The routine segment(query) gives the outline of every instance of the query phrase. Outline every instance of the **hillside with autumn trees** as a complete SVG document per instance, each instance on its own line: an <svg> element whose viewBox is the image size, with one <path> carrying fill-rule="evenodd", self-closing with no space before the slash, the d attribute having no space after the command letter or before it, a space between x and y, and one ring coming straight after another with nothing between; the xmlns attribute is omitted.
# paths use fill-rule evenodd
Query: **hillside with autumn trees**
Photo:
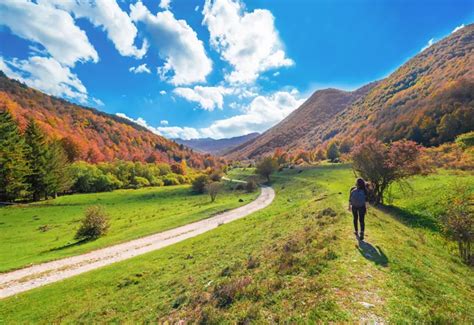
<svg viewBox="0 0 474 325"><path fill-rule="evenodd" d="M372 136L386 142L402 139L409 139L425 146L437 146L454 140L458 135L474 130L474 23L455 32L424 50L406 63L385 79L367 85L353 92L330 89L317 91L301 106L281 122L255 139L235 148L228 153L227 157L235 159L256 158L273 153L277 149L296 152L326 149L331 142L351 144Z"/></svg>
<svg viewBox="0 0 474 325"><path fill-rule="evenodd" d="M143 127L123 118L71 103L65 100L44 94L17 81L8 78L0 70L0 111L8 110L18 124L21 130L25 130L30 118L34 120L50 139L60 140L72 160L82 160L92 163L112 161L116 159L127 161L174 163L185 160L189 166L197 168L213 167L217 162L213 156L196 153L191 149L155 134Z"/></svg>

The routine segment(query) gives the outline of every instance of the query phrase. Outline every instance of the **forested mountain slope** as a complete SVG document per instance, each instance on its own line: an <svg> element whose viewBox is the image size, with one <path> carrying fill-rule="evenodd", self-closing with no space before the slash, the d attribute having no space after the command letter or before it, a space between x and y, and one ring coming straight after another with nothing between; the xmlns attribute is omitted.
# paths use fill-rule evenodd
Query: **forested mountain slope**
<svg viewBox="0 0 474 325"><path fill-rule="evenodd" d="M331 139L348 137L352 139L368 135L374 135L385 141L408 138L428 146L440 144L454 139L456 135L473 130L474 126L474 23L450 35L421 52L406 63L385 79L365 86L354 92L345 92L333 89L317 91L299 108L278 124L253 141L242 145L229 152L228 156L232 158L253 158L273 152L278 146L287 149L311 149Z"/></svg>
<svg viewBox="0 0 474 325"><path fill-rule="evenodd" d="M215 154L222 154L246 142L256 138L260 133L251 133L246 135L229 138L217 139L208 138L192 139L188 140L178 139L174 139L176 142L187 146L201 152Z"/></svg>
<svg viewBox="0 0 474 325"><path fill-rule="evenodd" d="M203 166L204 160L213 158L206 157L161 136L157 135L142 127L126 119L90 108L77 105L62 99L46 95L19 82L8 78L0 70L0 110L8 109L14 117L19 122L20 128L24 129L29 118L34 118L50 138L65 139L75 147L77 147L81 159L91 162L110 161L116 159L143 161L151 161L172 162L186 159L191 166L198 167Z"/></svg>

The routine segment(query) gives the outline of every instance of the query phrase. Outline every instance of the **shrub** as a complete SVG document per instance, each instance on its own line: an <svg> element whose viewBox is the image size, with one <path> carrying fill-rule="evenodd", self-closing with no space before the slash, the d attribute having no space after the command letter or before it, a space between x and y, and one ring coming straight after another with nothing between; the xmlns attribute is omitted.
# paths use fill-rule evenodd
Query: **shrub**
<svg viewBox="0 0 474 325"><path fill-rule="evenodd" d="M187 182L187 178L185 176L181 175L176 175L176 179L178 180L179 184L186 184Z"/></svg>
<svg viewBox="0 0 474 325"><path fill-rule="evenodd" d="M170 174L163 176L162 179L164 183L165 186L179 185L180 183L175 174Z"/></svg>
<svg viewBox="0 0 474 325"><path fill-rule="evenodd" d="M474 131L471 131L471 132L460 135L457 137L455 142L462 148L466 148L473 147L474 145Z"/></svg>
<svg viewBox="0 0 474 325"><path fill-rule="evenodd" d="M255 179L256 178L248 178L245 186L245 190L249 193L254 192L257 188L257 183Z"/></svg>
<svg viewBox="0 0 474 325"><path fill-rule="evenodd" d="M211 182L213 183L209 183L206 188L209 195L211 199L211 202L214 202L218 194L222 189L222 184L218 182Z"/></svg>
<svg viewBox="0 0 474 325"><path fill-rule="evenodd" d="M337 162L338 158L339 160L340 154L338 144L335 142L331 142L328 147L327 152L327 158L332 162Z"/></svg>
<svg viewBox="0 0 474 325"><path fill-rule="evenodd" d="M221 179L223 175L222 171L218 170L214 170L210 175L210 179L215 182L219 182Z"/></svg>
<svg viewBox="0 0 474 325"><path fill-rule="evenodd" d="M91 206L86 209L84 219L83 219L80 227L75 235L75 239L94 239L98 238L106 233L109 227L109 222L108 217L104 209L100 206Z"/></svg>
<svg viewBox="0 0 474 325"><path fill-rule="evenodd" d="M256 173L263 177L267 179L268 182L270 182L270 175L278 169L277 161L273 158L269 156L264 158L256 165Z"/></svg>
<svg viewBox="0 0 474 325"><path fill-rule="evenodd" d="M137 176L133 178L133 184L135 188L140 188L150 186L150 183L146 178Z"/></svg>
<svg viewBox="0 0 474 325"><path fill-rule="evenodd" d="M472 195L467 186L458 186L450 192L455 194L445 199L446 211L445 213L441 218L443 229L447 237L457 242L460 256L465 263L473 265L474 263L474 256L471 248L474 237L474 210L471 205Z"/></svg>
<svg viewBox="0 0 474 325"><path fill-rule="evenodd" d="M200 175L195 178L192 183L192 190L197 193L201 194L205 192L206 187L209 182L209 178L208 176L203 174L204 175Z"/></svg>
<svg viewBox="0 0 474 325"><path fill-rule="evenodd" d="M153 176L151 179L150 184L153 186L164 186L164 183L162 179L158 178Z"/></svg>

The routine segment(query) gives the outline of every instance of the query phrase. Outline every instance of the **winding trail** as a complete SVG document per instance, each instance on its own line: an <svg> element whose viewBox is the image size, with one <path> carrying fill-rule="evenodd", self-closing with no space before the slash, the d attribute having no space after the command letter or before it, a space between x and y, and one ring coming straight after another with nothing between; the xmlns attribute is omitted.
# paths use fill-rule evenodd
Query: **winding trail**
<svg viewBox="0 0 474 325"><path fill-rule="evenodd" d="M36 265L2 274L0 274L0 299L68 278L95 269L153 251L168 246L211 230L221 225L247 216L270 205L276 195L272 187L261 187L261 193L257 199L248 204L232 210L195 222L166 231L127 242L97 250L84 254Z"/></svg>

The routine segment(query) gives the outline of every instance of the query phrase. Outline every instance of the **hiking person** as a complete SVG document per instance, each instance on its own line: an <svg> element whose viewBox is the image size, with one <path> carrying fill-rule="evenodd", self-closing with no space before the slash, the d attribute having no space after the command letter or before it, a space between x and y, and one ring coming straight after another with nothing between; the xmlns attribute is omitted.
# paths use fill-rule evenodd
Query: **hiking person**
<svg viewBox="0 0 474 325"><path fill-rule="evenodd" d="M360 234L359 236L360 240L364 240L365 222L365 215L367 211L366 204L368 200L368 192L367 188L366 183L363 178L358 178L356 182L356 186L352 187L350 191L349 201L349 205L348 210L352 212L353 216L354 232L357 237L358 235L358 225L360 222Z"/></svg>

